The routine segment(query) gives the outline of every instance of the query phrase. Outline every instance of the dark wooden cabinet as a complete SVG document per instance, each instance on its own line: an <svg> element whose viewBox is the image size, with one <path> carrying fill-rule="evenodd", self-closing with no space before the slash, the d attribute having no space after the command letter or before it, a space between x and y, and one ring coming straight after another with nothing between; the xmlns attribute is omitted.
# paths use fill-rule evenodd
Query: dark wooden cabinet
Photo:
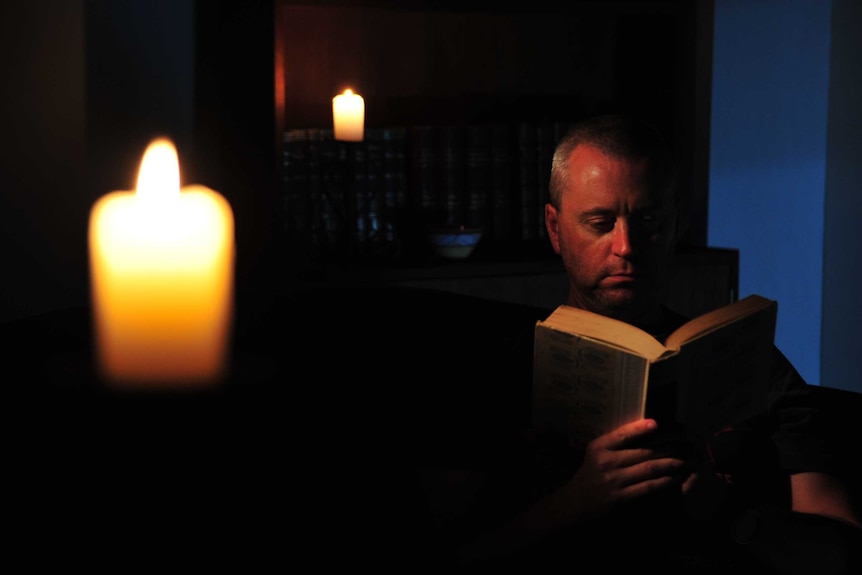
<svg viewBox="0 0 862 575"><path fill-rule="evenodd" d="M529 260L515 261L501 261L475 260L455 262L438 261L421 267L390 268L369 266L350 269L331 267L320 271L318 276L306 278L307 284L334 285L346 287L397 286L446 291L504 302L552 309L566 300L568 284L560 258L546 257ZM673 258L668 281L662 297L663 303L678 312L692 318L718 307L738 300L739 250L730 249L689 247L679 249Z"/></svg>

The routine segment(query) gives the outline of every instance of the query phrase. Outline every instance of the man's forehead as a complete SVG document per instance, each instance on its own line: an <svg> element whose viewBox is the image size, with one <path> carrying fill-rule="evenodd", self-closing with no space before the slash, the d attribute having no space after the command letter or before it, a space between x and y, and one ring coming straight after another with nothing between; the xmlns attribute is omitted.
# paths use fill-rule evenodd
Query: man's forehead
<svg viewBox="0 0 862 575"><path fill-rule="evenodd" d="M672 191L659 183L650 169L648 157L625 158L612 155L590 145L581 144L572 151L570 158L570 175L563 197L569 203L577 204L584 210L613 210L623 203L646 209L672 206L674 202Z"/></svg>
<svg viewBox="0 0 862 575"><path fill-rule="evenodd" d="M673 205L673 197L671 191L664 189L645 178L639 178L630 180L608 179L597 179L586 182L571 182L563 195L563 200L571 206L577 206L582 210L613 210L622 205L640 209L661 208Z"/></svg>
<svg viewBox="0 0 862 575"><path fill-rule="evenodd" d="M592 200L580 201L576 198L570 200L568 207L573 210L582 215L602 215L668 211L674 208L673 204L669 201L661 201L661 198L649 199L651 198L639 199L641 198L628 199L620 198L614 201L594 201Z"/></svg>

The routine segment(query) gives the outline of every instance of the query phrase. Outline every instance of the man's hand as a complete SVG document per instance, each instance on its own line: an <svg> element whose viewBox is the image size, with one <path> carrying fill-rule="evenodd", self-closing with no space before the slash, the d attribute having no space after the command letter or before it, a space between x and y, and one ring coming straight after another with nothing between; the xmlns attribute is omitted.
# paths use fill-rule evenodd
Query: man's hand
<svg viewBox="0 0 862 575"><path fill-rule="evenodd" d="M462 559L469 560L498 555L518 548L557 530L585 523L605 515L619 506L665 489L680 489L694 471L696 459L689 436L680 434L677 430L659 430L655 420L643 419L622 426L592 441L586 446L582 463L572 477L560 487L536 503L522 514L463 548Z"/></svg>
<svg viewBox="0 0 862 575"><path fill-rule="evenodd" d="M581 518L607 513L619 505L658 491L681 485L689 479L695 467L696 457L690 441L676 432L665 432L659 429L654 419L643 419L622 426L594 440L587 445L581 466L569 482L560 489L562 497L574 504L573 510Z"/></svg>

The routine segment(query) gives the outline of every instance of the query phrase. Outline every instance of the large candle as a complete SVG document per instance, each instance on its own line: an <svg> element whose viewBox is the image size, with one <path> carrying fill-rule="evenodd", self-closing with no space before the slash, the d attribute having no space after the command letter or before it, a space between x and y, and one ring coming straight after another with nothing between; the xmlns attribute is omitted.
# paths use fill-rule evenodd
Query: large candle
<svg viewBox="0 0 862 575"><path fill-rule="evenodd" d="M345 141L362 141L364 132L364 120L365 108L364 99L360 95L353 93L351 89L346 89L343 93L334 97L332 101L334 132L334 139Z"/></svg>
<svg viewBox="0 0 862 575"><path fill-rule="evenodd" d="M143 157L135 191L114 191L100 198L92 207L89 224L89 245L92 303L99 373L107 383L124 387L157 388L184 386L209 386L223 381L228 365L228 347L233 315L233 283L235 252L234 220L230 204L216 191L197 185L180 188L179 165L176 149L169 139L157 139L150 144Z"/></svg>

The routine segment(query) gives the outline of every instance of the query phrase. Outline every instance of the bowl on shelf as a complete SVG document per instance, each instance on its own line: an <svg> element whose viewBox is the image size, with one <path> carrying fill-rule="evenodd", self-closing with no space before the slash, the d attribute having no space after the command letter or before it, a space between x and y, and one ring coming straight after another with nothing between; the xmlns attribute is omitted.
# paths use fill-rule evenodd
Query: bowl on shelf
<svg viewBox="0 0 862 575"><path fill-rule="evenodd" d="M437 255L449 259L466 259L472 254L482 235L482 229L461 226L456 228L440 228L432 230L429 235L429 239Z"/></svg>

